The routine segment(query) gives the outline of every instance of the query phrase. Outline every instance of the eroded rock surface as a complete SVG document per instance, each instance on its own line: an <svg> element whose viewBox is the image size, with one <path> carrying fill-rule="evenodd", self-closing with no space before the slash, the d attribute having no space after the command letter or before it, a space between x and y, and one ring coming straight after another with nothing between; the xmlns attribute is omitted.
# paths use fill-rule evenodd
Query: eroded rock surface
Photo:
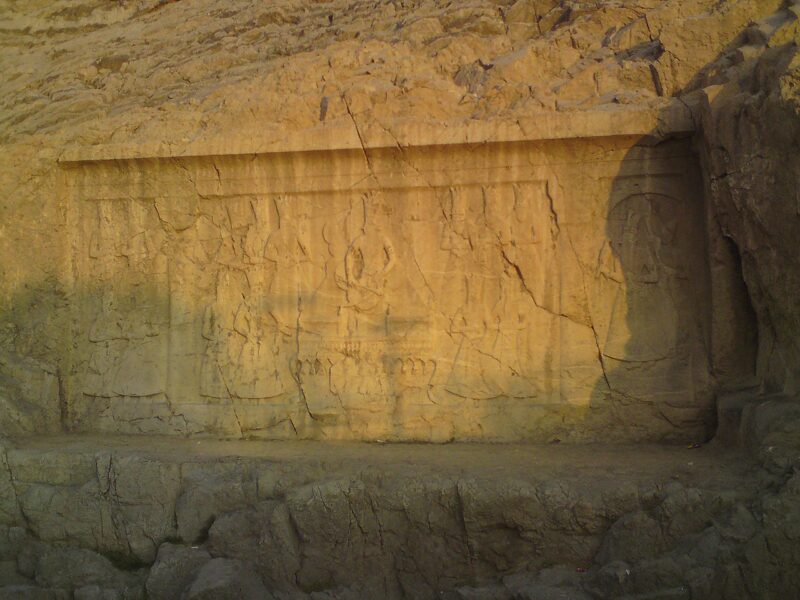
<svg viewBox="0 0 800 600"><path fill-rule="evenodd" d="M742 427L763 422L751 454L715 443L699 448L640 445L404 445L306 442L202 442L164 437L58 436L48 440L20 440L5 449L9 469L4 478L14 491L3 503L0 552L2 594L21 589L47 597L126 598L575 598L791 598L800 587L790 567L797 564L799 426L790 405L777 399L751 407ZM69 478L61 477L66 459L71 465Z"/></svg>
<svg viewBox="0 0 800 600"><path fill-rule="evenodd" d="M493 1L284 2L39 0L0 6L0 433L51 437L5 440L0 458L0 597L61 599L269 597L284 598L790 598L800 596L798 437L800 235L797 0ZM239 437L448 441L454 439L565 441L700 440L714 433L716 405L720 434L711 447L591 446L327 446L117 437L118 432ZM66 430L106 433L100 437L55 435Z"/></svg>
<svg viewBox="0 0 800 600"><path fill-rule="evenodd" d="M696 159L685 139L645 147L608 131L586 140L540 141L495 141L504 131L489 128L490 139L480 144L414 145L400 149L369 146L364 149L118 161L70 160L64 175L72 199L73 345L67 427L129 433L216 433L228 436L443 440L453 439L546 440L703 438L713 418L712 359L707 344L712 322L695 308L712 303L705 252L704 200ZM664 126L685 127L678 117Z"/></svg>
<svg viewBox="0 0 800 600"><path fill-rule="evenodd" d="M513 3L281 3L267 10L249 3L138 2L113 7L91 2L35 3L5 8L4 161L2 260L4 321L0 352L5 430L11 433L65 429L147 433L209 433L240 437L344 439L693 439L712 434L714 396L740 389L792 392L795 379L794 238L795 122L796 6L775 1L593 3L520 0ZM695 131L697 157L676 138ZM766 226L779 235L766 244Z"/></svg>

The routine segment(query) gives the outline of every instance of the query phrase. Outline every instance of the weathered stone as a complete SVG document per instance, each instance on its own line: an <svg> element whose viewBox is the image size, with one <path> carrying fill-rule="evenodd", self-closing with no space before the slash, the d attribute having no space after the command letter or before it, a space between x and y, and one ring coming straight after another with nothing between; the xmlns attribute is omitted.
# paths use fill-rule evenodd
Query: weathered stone
<svg viewBox="0 0 800 600"><path fill-rule="evenodd" d="M411 439L594 439L618 418L617 403L638 401L629 411L637 429L621 430L621 438L703 438L711 415L711 363L703 342L704 325L691 317L695 304L710 301L703 288L704 248L703 205L689 147L677 140L654 147L635 146L636 139L604 138L614 130L598 130L593 141L545 142L501 128L485 127L472 135L486 137L481 146L428 147L425 137L436 140L436 131L408 131L411 148L382 148L381 131L359 133L366 148L354 152L334 147L319 166L304 163L306 155L278 152L285 174L271 175L272 154L244 162L241 155L163 161L139 191L139 174L149 163L75 161L66 175L84 232L75 239L76 271L105 269L110 287L92 294L78 312L89 337L77 342L88 369L76 379L74 409L88 429L179 433L210 431L239 436ZM132 312L148 331L119 333L119 314L104 314L98 302L122 286L132 285L144 296ZM102 222L130 218L131 227L144 228L146 261L133 265L114 250L129 233L111 233ZM227 234L214 224L225 213L233 221ZM163 262L178 280L159 280ZM307 169L318 172L313 180L292 173ZM556 120L551 125L559 137L567 123ZM125 391L126 381L152 387ZM486 185L483 172L503 173ZM332 200L318 206L319 193L332 194ZM147 202L156 191L168 201ZM171 333L176 318L187 321ZM249 193L265 199L241 201ZM95 372L114 379L95 381ZM270 352L257 350L269 341Z"/></svg>
<svg viewBox="0 0 800 600"><path fill-rule="evenodd" d="M42 549L41 553L37 558L35 570L36 583L44 588L73 589L94 586L116 590L136 589L142 587L143 579L140 573L127 573L119 570L106 558L89 550L73 548L61 548L49 547Z"/></svg>
<svg viewBox="0 0 800 600"><path fill-rule="evenodd" d="M96 585L90 585L75 590L74 595L74 600L122 600L122 595L118 591L111 589L103 589Z"/></svg>
<svg viewBox="0 0 800 600"><path fill-rule="evenodd" d="M6 524L0 531L0 556L6 544L12 542L16 535L10 531L7 524L13 524L20 523L22 519L17 493L11 473L6 452L6 447L4 443L0 447L0 521Z"/></svg>
<svg viewBox="0 0 800 600"><path fill-rule="evenodd" d="M511 598L514 600L590 600L591 596L579 590L539 585L532 585L515 591Z"/></svg>
<svg viewBox="0 0 800 600"><path fill-rule="evenodd" d="M52 450L32 455L23 450L10 455L9 467L14 474L16 496L27 526L44 542L69 542L113 553L133 552L137 559L150 562L154 558L159 540L174 535L174 505L180 486L179 470L175 465L156 462L145 456L130 455L119 457L104 453L69 454Z"/></svg>
<svg viewBox="0 0 800 600"><path fill-rule="evenodd" d="M666 550L666 542L659 523L644 511L637 511L622 518L612 526L597 557L597 561L601 564L611 563L613 561L628 561L632 558L644 558L658 555Z"/></svg>
<svg viewBox="0 0 800 600"><path fill-rule="evenodd" d="M128 438L105 438L117 463L129 465L130 477L142 470L141 482L154 482L152 464L160 465L158 472L182 472L193 485L228 486L233 492L225 505L226 512L214 512L207 539L197 540L195 548L156 537L160 553L140 571L122 571L96 552L53 546L28 538L19 527L9 528L3 556L16 561L19 573L44 585L73 591L94 586L104 594L111 590L132 598L146 590L154 598L178 597L211 557L240 561L277 597L302 598L314 592L340 597L433 598L459 588L461 594L510 593L557 588L579 597L586 578L577 569L614 560L624 553L632 570L648 557L679 562L683 571L708 568L717 576L719 565L730 563L737 545L747 544L760 527L747 505L756 487L742 454L727 455L711 448L689 451L682 447L667 449L644 446L631 458L629 447L511 446L448 445L435 447L423 445L328 445L320 443L230 442L140 438L137 446ZM15 464L24 472L33 463L42 464L41 473L56 472L52 465L62 464L50 445L59 445L81 465L80 456L96 457L96 438L65 436L35 443L31 442L11 453L28 458ZM142 490L136 494L142 512L174 511L179 502ZM138 564L136 547L123 547L114 553L118 564L132 568ZM268 500L260 500L252 484L265 472L276 477L262 478ZM84 525L90 530L101 530L106 516L100 512ZM700 590L708 578L700 571L684 583ZM80 491L68 484L51 486L68 497ZM37 511L29 500L30 515L43 513L49 497ZM609 583L600 576L597 589L609 590ZM100 537L89 544L95 550L103 550ZM644 582L658 582L657 572ZM540 570L554 563L563 567ZM764 557L755 551L753 561Z"/></svg>
<svg viewBox="0 0 800 600"><path fill-rule="evenodd" d="M29 357L23 357L0 349L0 400L4 408L0 417L0 426L5 434L18 434L32 431L51 432L60 430L59 395L59 384L54 368Z"/></svg>
<svg viewBox="0 0 800 600"><path fill-rule="evenodd" d="M86 25L97 43L64 52L88 52L81 66L44 78L8 92L7 138L23 142L49 126L47 148L21 146L9 159L5 188L42 200L44 209L26 213L26 203L8 199L8 216L60 224L32 264L43 264L39 282L15 267L7 269L9 318L0 346L10 363L45 365L49 384L9 394L8 406L41 406L47 425L21 419L17 429L42 431L54 425L82 430L139 433L217 434L237 437L418 440L685 439L708 437L715 391L768 375L752 363L767 354L766 336L754 335L754 322L767 314L766 303L755 300L752 315L736 256L725 256L720 240L733 229L707 203L720 207L714 185L703 193L696 157L682 141L646 148L640 143L688 134L708 118L689 114L682 92L741 77L727 71L760 62L756 47L788 45L796 18L777 1L658 0L637 11L610 2L479 2L474 6L347 6L337 1L311 11L291 1L274 16L247 4L209 16L190 28L171 5L151 4L141 32L170 23L185 42L171 67L162 69L131 45L99 57L91 50L119 37L140 15L126 8L106 13L86 0L76 0L66 12L10 8L9 44L52 21L65 45ZM77 126L79 115L95 115L100 105L109 111L91 132ZM736 36L754 21L747 52L735 63ZM243 88L225 78L232 63L254 78ZM2 243L9 263L20 245L12 236ZM171 90L178 80L185 102L172 103ZM368 15L372 26L362 31L357 15ZM36 111L35 99L47 97L53 102ZM13 60L9 72L27 78ZM35 350L33 339L54 340Z"/></svg>
<svg viewBox="0 0 800 600"><path fill-rule="evenodd" d="M176 504L175 511L178 535L184 541L193 543L205 538L211 525L216 517L243 505L255 501L257 481L244 468L242 464L218 464L212 469L199 467L184 473L181 492Z"/></svg>
<svg viewBox="0 0 800 600"><path fill-rule="evenodd" d="M261 576L271 589L291 589L296 583L301 567L301 540L297 539L296 524L292 522L293 518L285 504L274 502L262 502L253 508L229 513L221 516L215 520L209 531L209 548L215 554L239 559L257 565Z"/></svg>
<svg viewBox="0 0 800 600"><path fill-rule="evenodd" d="M179 598L183 590L187 588L194 580L199 570L211 557L205 549L177 545L169 543L165 543L160 546L154 563L149 572L146 583L147 596L151 600L169 600Z"/></svg>
<svg viewBox="0 0 800 600"><path fill-rule="evenodd" d="M10 527L6 524L0 524L0 560L9 560L15 558L27 538L27 533L24 528L18 527Z"/></svg>
<svg viewBox="0 0 800 600"><path fill-rule="evenodd" d="M5 600L70 600L70 593L64 590L45 589L27 585L0 586L0 596Z"/></svg>
<svg viewBox="0 0 800 600"><path fill-rule="evenodd" d="M33 583L29 578L28 578L19 573L16 560L4 560L0 562L0 582L5 585L20 585Z"/></svg>
<svg viewBox="0 0 800 600"><path fill-rule="evenodd" d="M266 589L260 579L242 562L235 560L219 558L215 558L206 563L199 571L195 579L180 597L185 600L268 600L273 597Z"/></svg>
<svg viewBox="0 0 800 600"><path fill-rule="evenodd" d="M587 598L753 600L800 597L800 307L800 193L800 5L797 0L475 0L459 2L346 0L259 2L30 0L0 7L3 76L0 80L0 560L0 596L14 598L272 597L284 599ZM552 442L548 446L384 445L386 441L448 441ZM225 444L207 437L277 440ZM680 440L677 448L642 444Z"/></svg>

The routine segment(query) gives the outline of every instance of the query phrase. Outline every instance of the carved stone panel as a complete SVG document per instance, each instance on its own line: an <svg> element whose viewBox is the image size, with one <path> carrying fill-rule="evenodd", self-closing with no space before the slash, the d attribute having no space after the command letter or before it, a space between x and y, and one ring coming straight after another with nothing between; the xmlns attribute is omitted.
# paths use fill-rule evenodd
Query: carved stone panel
<svg viewBox="0 0 800 600"><path fill-rule="evenodd" d="M711 397L703 200L692 155L683 141L642 148L626 137L600 140L576 140L330 152L74 163L67 169L72 205L75 298L73 367L70 383L70 413L78 429L340 439L643 439L694 435L703 425Z"/></svg>

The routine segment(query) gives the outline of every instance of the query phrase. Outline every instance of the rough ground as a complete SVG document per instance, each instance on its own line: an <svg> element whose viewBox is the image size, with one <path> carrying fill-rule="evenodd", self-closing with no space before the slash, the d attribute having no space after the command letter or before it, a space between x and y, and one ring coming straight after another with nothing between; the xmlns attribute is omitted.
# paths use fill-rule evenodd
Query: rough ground
<svg viewBox="0 0 800 600"><path fill-rule="evenodd" d="M168 438L66 436L16 440L5 445L2 496L1 592L4 598L176 598L653 598L788 598L800 588L786 568L797 561L798 475L791 476L792 447L778 429L764 439L764 459L715 443L691 450L685 446L451 445L199 441Z"/></svg>

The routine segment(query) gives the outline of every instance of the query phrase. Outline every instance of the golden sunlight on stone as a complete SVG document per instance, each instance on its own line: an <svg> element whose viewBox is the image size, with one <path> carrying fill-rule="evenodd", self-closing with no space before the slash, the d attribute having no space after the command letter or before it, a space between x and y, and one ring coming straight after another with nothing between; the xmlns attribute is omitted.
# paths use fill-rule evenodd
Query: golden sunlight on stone
<svg viewBox="0 0 800 600"><path fill-rule="evenodd" d="M0 600L785 600L800 593L800 0L0 0Z"/></svg>
<svg viewBox="0 0 800 600"><path fill-rule="evenodd" d="M541 124L550 140L488 124L479 130L448 131L451 143L431 144L438 131L416 127L403 145L328 146L270 148L268 152L205 153L128 159L123 148L101 160L73 155L62 160L62 181L69 198L74 332L67 419L74 430L140 433L212 433L229 436L284 438L446 440L650 439L703 437L711 412L709 314L698 316L694 307L710 303L703 193L697 162L686 137L655 145L648 131L620 137L609 116L597 112L590 132L564 120ZM679 110L666 125L671 135L691 133ZM612 428L629 404L636 428Z"/></svg>

